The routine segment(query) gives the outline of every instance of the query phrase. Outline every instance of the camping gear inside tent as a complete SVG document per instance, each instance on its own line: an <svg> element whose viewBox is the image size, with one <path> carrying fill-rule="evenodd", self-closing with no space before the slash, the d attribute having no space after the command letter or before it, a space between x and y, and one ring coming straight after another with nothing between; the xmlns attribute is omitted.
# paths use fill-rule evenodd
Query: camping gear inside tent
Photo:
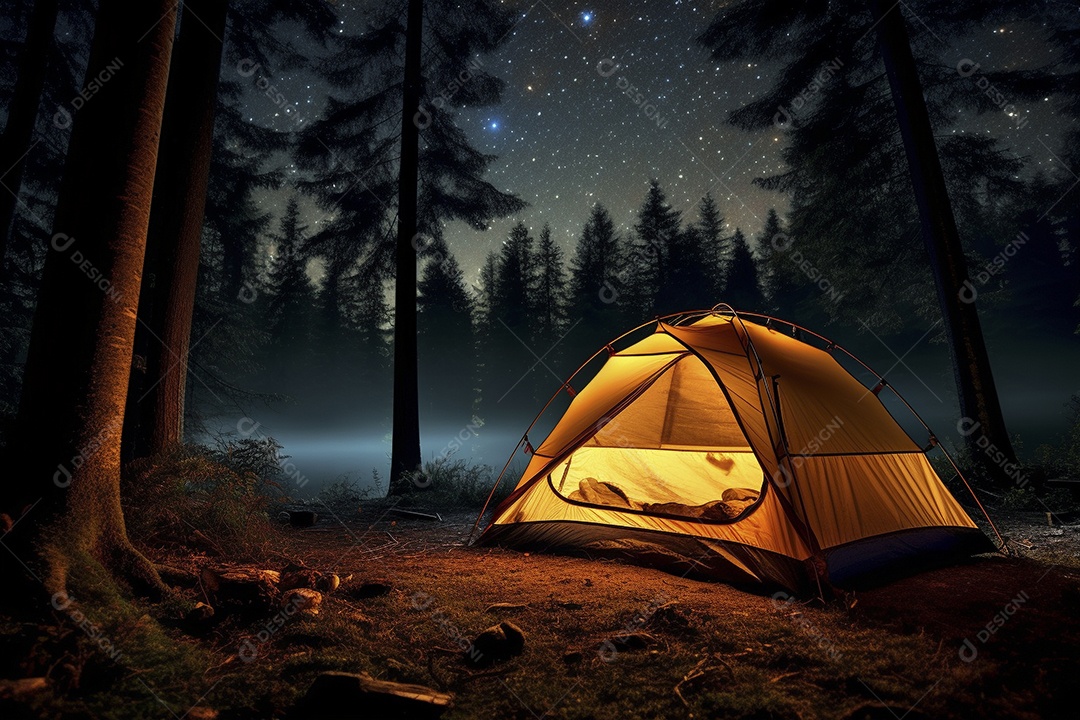
<svg viewBox="0 0 1080 720"><path fill-rule="evenodd" d="M518 446L533 454L513 493L499 505L477 543L615 555L738 584L801 589L825 579L840 586L888 571L924 566L996 549L945 487L926 457L937 441L923 422L930 447L919 447L891 415L879 395L889 384L875 373L873 387L864 386L837 361L836 353L857 360L833 342L789 323L719 306L710 311L670 316L647 324L604 347L608 356L595 376L576 394L545 440L533 450L527 432ZM613 347L629 336L640 337L652 325L655 331L619 350Z"/></svg>

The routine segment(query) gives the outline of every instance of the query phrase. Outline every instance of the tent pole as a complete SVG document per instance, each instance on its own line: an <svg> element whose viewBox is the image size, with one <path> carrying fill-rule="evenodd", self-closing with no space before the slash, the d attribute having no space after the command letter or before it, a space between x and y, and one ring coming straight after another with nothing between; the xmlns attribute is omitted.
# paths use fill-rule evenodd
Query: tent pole
<svg viewBox="0 0 1080 720"><path fill-rule="evenodd" d="M1006 555L1012 555L1006 541L1000 532L971 486L949 453L942 447L938 445L954 470L974 500L993 531L999 542L1001 551Z"/></svg>
<svg viewBox="0 0 1080 720"><path fill-rule="evenodd" d="M483 506L471 530L466 542L467 546L471 544L473 536L494 495L501 483L505 473L517 452L525 441L527 437L527 432L519 441L504 465L498 476L495 484L487 497Z"/></svg>

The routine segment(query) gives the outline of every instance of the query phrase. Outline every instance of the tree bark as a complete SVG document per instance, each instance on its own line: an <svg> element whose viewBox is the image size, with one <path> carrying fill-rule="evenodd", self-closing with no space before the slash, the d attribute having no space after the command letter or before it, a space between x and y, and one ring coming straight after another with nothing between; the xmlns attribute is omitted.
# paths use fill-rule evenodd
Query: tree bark
<svg viewBox="0 0 1080 720"><path fill-rule="evenodd" d="M952 357L961 412L965 415L958 424L976 467L996 484L1013 483L1004 468L1016 461L1001 409L975 301L975 292L968 273L963 249L956 225L905 23L898 3L888 8L883 0L872 0L873 13L878 29L879 44L891 89L920 216L923 238L929 255ZM992 445L1000 454L988 452Z"/></svg>
<svg viewBox="0 0 1080 720"><path fill-rule="evenodd" d="M420 109L423 0L409 0L406 36L399 181L398 234L396 254L394 353L394 374L392 448L389 494L400 494L413 488L408 475L420 468L417 320L417 252L414 238L417 231L419 136L417 117Z"/></svg>
<svg viewBox="0 0 1080 720"><path fill-rule="evenodd" d="M74 115L71 140L33 325L15 434L10 445L9 482L3 484L4 508L14 510L17 523L4 543L54 598L96 563L143 590L158 591L163 587L152 564L133 548L127 536L120 498L120 427L127 391L148 222L176 16L176 4L170 0L129 3L122 0L101 0L88 64L87 85L93 79L99 88Z"/></svg>
<svg viewBox="0 0 1080 720"><path fill-rule="evenodd" d="M228 0L186 0L183 6L180 31L170 72L146 252L135 345L138 362L132 375L125 418L124 459L154 455L182 442L183 434L188 354L198 273L202 231L213 144L213 131Z"/></svg>
<svg viewBox="0 0 1080 720"><path fill-rule="evenodd" d="M0 269L2 269L7 250L8 240L21 188L24 170L47 73L49 52L52 46L58 12L58 0L36 0L31 14L13 93L9 106L8 117L0 144L0 182L6 192L0 192Z"/></svg>

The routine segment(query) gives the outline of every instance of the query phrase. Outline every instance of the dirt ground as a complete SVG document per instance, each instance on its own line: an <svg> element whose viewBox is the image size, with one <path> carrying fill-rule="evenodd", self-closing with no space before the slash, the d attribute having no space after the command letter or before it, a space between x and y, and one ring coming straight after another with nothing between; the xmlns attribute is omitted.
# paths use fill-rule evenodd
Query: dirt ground
<svg viewBox="0 0 1080 720"><path fill-rule="evenodd" d="M127 677L110 690L124 701L67 703L63 708L85 707L86 715L55 710L45 715L60 717L284 718L321 671L365 672L379 679L420 684L454 695L445 718L971 718L1076 718L1080 636L1080 525L1049 526L1043 514L1016 514L997 518L1019 557L989 556L907 577L825 605L813 600L779 599L615 561L464 546L475 517L467 511L444 512L441 522L402 518L383 501L354 508L321 511L317 525L302 530L283 525L270 570L292 563L343 577L342 586L325 595L320 613L279 618L224 616L195 633L179 625L167 632L174 643L197 652L203 670L186 681L155 682L152 668L134 679ZM472 637L503 620L514 623L525 635L524 652L486 668L464 662ZM225 557L174 555L155 559L192 570L230 566ZM194 601L206 592L196 585L187 591Z"/></svg>
<svg viewBox="0 0 1080 720"><path fill-rule="evenodd" d="M389 507L372 502L353 517L325 517L316 527L288 534L288 555L309 565L392 586L389 596L350 604L369 619L381 638L364 665L374 675L435 686L455 693L455 708L447 717L909 717L1075 717L1078 691L1073 689L1080 665L1080 526L1049 527L1043 514L1027 513L997 518L1019 558L983 557L969 564L930 571L852 595L846 603L789 602L619 562L464 546L475 517L469 512L450 512L439 522L399 518ZM453 653L484 628L506 619L526 633L526 651L489 675L478 677Z"/></svg>

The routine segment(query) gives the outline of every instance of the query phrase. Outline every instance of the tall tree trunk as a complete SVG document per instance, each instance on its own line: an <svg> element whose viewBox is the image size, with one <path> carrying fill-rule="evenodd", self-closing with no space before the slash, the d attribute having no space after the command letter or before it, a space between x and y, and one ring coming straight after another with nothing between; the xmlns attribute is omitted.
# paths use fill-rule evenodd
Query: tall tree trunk
<svg viewBox="0 0 1080 720"><path fill-rule="evenodd" d="M421 462L419 427L417 316L417 253L416 246L419 150L419 131L416 118L420 108L423 0L409 0L406 36L400 164L395 296L393 421L391 468L389 494L399 494L414 488L407 475L418 469Z"/></svg>
<svg viewBox="0 0 1080 720"><path fill-rule="evenodd" d="M965 416L959 423L972 458L982 473L997 483L1012 483L1003 466L1015 462L1015 455L1005 425L967 269L963 248L959 237L906 27L899 4L888 5L882 0L872 0L873 12L878 29L879 44L890 85L920 215L923 238L929 255L952 357L961 411ZM1001 454L987 452L991 445Z"/></svg>
<svg viewBox="0 0 1080 720"><path fill-rule="evenodd" d="M0 143L0 183L7 192L0 192L0 269L2 269L7 249L8 240L22 183L23 174L46 77L49 53L52 46L58 11L58 0L36 0L31 14L12 98L10 102L7 122Z"/></svg>
<svg viewBox="0 0 1080 720"><path fill-rule="evenodd" d="M124 458L146 457L182 442L189 344L198 273L201 238L212 152L214 119L228 4L227 0L186 0L183 5L181 27L170 72L147 244L135 346L137 362L131 378L124 431Z"/></svg>
<svg viewBox="0 0 1080 720"><path fill-rule="evenodd" d="M87 81L96 80L99 88L74 115L70 147L61 187L33 325L15 436L10 445L9 478L2 491L5 509L29 509L4 541L51 594L64 592L70 578L98 563L144 590L162 589L153 565L134 549L127 537L120 496L120 428L127 392L146 239L177 8L172 0L131 3L120 0L101 0L88 64Z"/></svg>

